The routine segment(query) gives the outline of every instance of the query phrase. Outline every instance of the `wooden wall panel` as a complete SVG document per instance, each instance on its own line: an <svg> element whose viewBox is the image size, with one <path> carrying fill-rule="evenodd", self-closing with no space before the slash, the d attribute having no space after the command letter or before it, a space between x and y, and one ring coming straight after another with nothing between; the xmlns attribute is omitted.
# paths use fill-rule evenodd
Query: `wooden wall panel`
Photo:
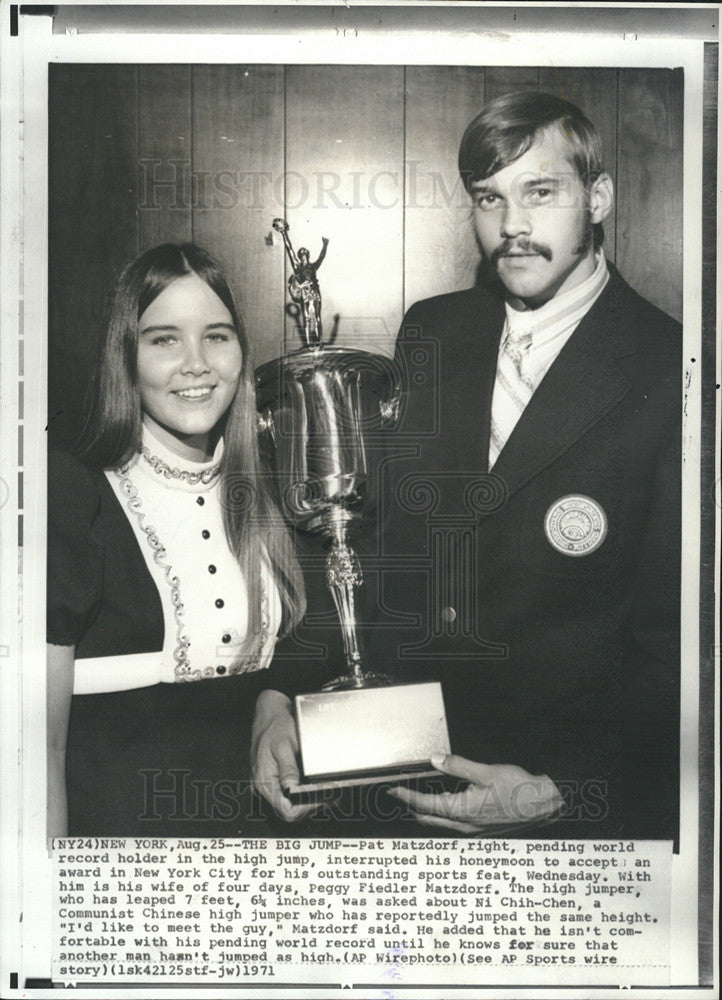
<svg viewBox="0 0 722 1000"><path fill-rule="evenodd" d="M64 65L50 69L50 367L49 397L51 441L70 445L79 431L82 402L109 289L120 267L140 250L161 240L194 239L222 258L236 287L259 364L298 344L297 332L285 324L287 264L280 239L268 242L273 217L286 214L295 246L307 245L315 259L324 234L332 240L320 275L326 331L332 330L334 313L341 314L338 342L390 351L403 308L419 298L472 285L478 260L466 197L457 179L456 156L463 128L487 100L516 87L545 88L579 103L600 129L617 190L616 223L607 224L607 252L638 291L676 317L681 317L682 229L682 73L668 70L618 70L493 67L217 66L120 66ZM175 208L171 192L156 189L160 208L150 210L143 159L161 159L156 177L171 177L170 159L187 162L186 185Z"/></svg>
<svg viewBox="0 0 722 1000"><path fill-rule="evenodd" d="M49 108L49 439L56 447L70 447L79 434L87 382L95 356L98 333L104 317L108 293L120 268L138 252L137 212L138 74L134 66L50 66Z"/></svg>
<svg viewBox="0 0 722 1000"><path fill-rule="evenodd" d="M486 101L491 101L509 91L529 89L537 91L539 82L539 70L535 67L494 66L496 67L486 67L485 84Z"/></svg>
<svg viewBox="0 0 722 1000"><path fill-rule="evenodd" d="M320 251L322 235L330 239L327 257L319 273L325 331L331 330L334 314L340 315L337 343L391 352L402 313L404 133L403 124L403 69L399 67L353 66L294 66L288 68L286 99L286 214L294 247L307 246L313 262ZM299 340L291 323L289 331L289 346L298 346ZM273 251L279 255L283 252L280 244Z"/></svg>
<svg viewBox="0 0 722 1000"><path fill-rule="evenodd" d="M138 157L139 185L139 241L141 251L163 242L186 242L192 239L192 212L193 190L191 173L192 133L191 106L191 66L148 65L139 67L139 153Z"/></svg>
<svg viewBox="0 0 722 1000"><path fill-rule="evenodd" d="M485 104L484 69L473 67L426 67L408 67L406 74L406 172L404 258L405 308L418 299L445 292L467 288L474 284L479 257L471 219L471 203L459 176L457 163L459 143L465 128Z"/></svg>
<svg viewBox="0 0 722 1000"><path fill-rule="evenodd" d="M282 255L265 241L274 217L282 214L282 190L284 127L284 68L280 66L193 66L193 170L197 183L192 222L194 241L210 250L224 262L232 278L257 364L282 354L284 285Z"/></svg>
<svg viewBox="0 0 722 1000"><path fill-rule="evenodd" d="M682 165L683 107L682 70L644 70L620 71L617 219L617 262L623 275L638 292L678 319L682 312L682 242L683 174Z"/></svg>
<svg viewBox="0 0 722 1000"><path fill-rule="evenodd" d="M616 187L617 109L617 73L616 69L559 68L554 67L539 69L539 89L570 101L578 106L596 126L602 140L605 167ZM613 211L604 225L605 238L604 247L607 259L614 261L616 250L616 210Z"/></svg>

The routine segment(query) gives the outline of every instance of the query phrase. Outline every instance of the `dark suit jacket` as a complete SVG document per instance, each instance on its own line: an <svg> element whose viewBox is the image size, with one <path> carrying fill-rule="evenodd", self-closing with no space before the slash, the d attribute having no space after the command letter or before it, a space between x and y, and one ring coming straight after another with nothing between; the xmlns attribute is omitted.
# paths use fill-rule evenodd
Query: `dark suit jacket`
<svg viewBox="0 0 722 1000"><path fill-rule="evenodd" d="M435 297L411 306L402 325L396 354L406 387L400 422L379 473L380 534L363 559L368 591L367 663L389 667L405 679L436 678L442 680L453 751L477 761L518 764L533 774L546 773L556 781L566 799L570 836L672 836L676 829L679 644L681 336L678 324L636 294L610 265L611 280L537 388L491 473L487 472L491 398L504 311L502 296L482 288ZM562 497L582 494L605 512L609 530L601 545L587 555L571 556L554 548L545 531L545 513Z"/></svg>

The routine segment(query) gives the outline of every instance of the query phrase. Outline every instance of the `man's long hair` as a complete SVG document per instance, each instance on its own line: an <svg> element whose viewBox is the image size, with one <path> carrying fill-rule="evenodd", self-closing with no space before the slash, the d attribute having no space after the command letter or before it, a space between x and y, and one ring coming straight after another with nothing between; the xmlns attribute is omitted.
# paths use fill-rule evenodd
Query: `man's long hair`
<svg viewBox="0 0 722 1000"><path fill-rule="evenodd" d="M515 91L501 96L488 104L468 125L461 140L458 158L458 165L462 180L469 194L473 183L486 179L517 160L528 151L544 130L556 128L565 146L568 161L573 165L587 192L604 171L601 139L595 127L577 106L568 101L550 94L533 91ZM595 249L602 245L604 234L602 224L597 222L593 227Z"/></svg>
<svg viewBox="0 0 722 1000"><path fill-rule="evenodd" d="M211 255L193 244L163 244L148 250L126 266L117 281L98 348L98 358L90 388L88 414L78 448L86 463L98 469L121 469L141 447L142 411L137 372L139 318L158 295L178 278L194 274L211 288L230 313L242 351L242 367L235 396L224 418L224 447L220 471L220 496L227 539L245 577L249 601L249 636L260 636L263 611L260 575L264 563L269 567L279 593L282 609L282 632L288 632L301 618L305 609L303 578L288 534L262 468L258 448L253 366L246 333L223 270Z"/></svg>

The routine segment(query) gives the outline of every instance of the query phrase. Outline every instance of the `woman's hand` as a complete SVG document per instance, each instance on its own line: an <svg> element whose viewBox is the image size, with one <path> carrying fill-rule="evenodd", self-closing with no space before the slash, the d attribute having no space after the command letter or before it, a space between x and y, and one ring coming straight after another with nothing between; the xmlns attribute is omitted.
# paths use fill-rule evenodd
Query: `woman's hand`
<svg viewBox="0 0 722 1000"><path fill-rule="evenodd" d="M298 783L300 777L298 763L298 736L289 698L277 691L267 690L261 693L257 701L252 733L251 752L251 772L255 790L270 803L280 818L290 822L297 821L318 807L314 805L293 805L285 793L286 789Z"/></svg>
<svg viewBox="0 0 722 1000"><path fill-rule="evenodd" d="M68 830L65 760L69 719L74 679L75 650L73 646L61 646L48 644L46 658L47 674L47 835L49 839L67 836Z"/></svg>
<svg viewBox="0 0 722 1000"><path fill-rule="evenodd" d="M463 833L498 833L504 830L521 828L551 819L564 804L561 794L554 783L546 775L534 776L520 767L505 764L489 765L474 762L455 755L432 757L431 762L438 771L469 781L468 787L459 792L421 793L398 785L388 792L406 804L422 825L448 828Z"/></svg>

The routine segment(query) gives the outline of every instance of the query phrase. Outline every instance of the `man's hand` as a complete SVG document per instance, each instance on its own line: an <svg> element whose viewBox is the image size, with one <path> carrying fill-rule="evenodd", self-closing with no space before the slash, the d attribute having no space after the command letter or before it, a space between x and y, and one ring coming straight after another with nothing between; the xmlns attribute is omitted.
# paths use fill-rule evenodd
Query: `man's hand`
<svg viewBox="0 0 722 1000"><path fill-rule="evenodd" d="M465 833L498 833L502 830L534 824L551 818L565 804L555 784L546 776L533 776L520 767L505 764L491 765L476 763L455 755L444 756L432 757L431 762L438 771L469 781L468 787L461 792L422 793L400 786L388 791L407 805L413 814L423 825L443 827Z"/></svg>
<svg viewBox="0 0 722 1000"><path fill-rule="evenodd" d="M257 701L252 733L251 750L251 771L255 790L269 802L280 817L289 822L297 821L315 809L315 805L293 805L284 793L284 789L297 783L299 779L297 733L289 699L278 691L267 690L261 693Z"/></svg>

